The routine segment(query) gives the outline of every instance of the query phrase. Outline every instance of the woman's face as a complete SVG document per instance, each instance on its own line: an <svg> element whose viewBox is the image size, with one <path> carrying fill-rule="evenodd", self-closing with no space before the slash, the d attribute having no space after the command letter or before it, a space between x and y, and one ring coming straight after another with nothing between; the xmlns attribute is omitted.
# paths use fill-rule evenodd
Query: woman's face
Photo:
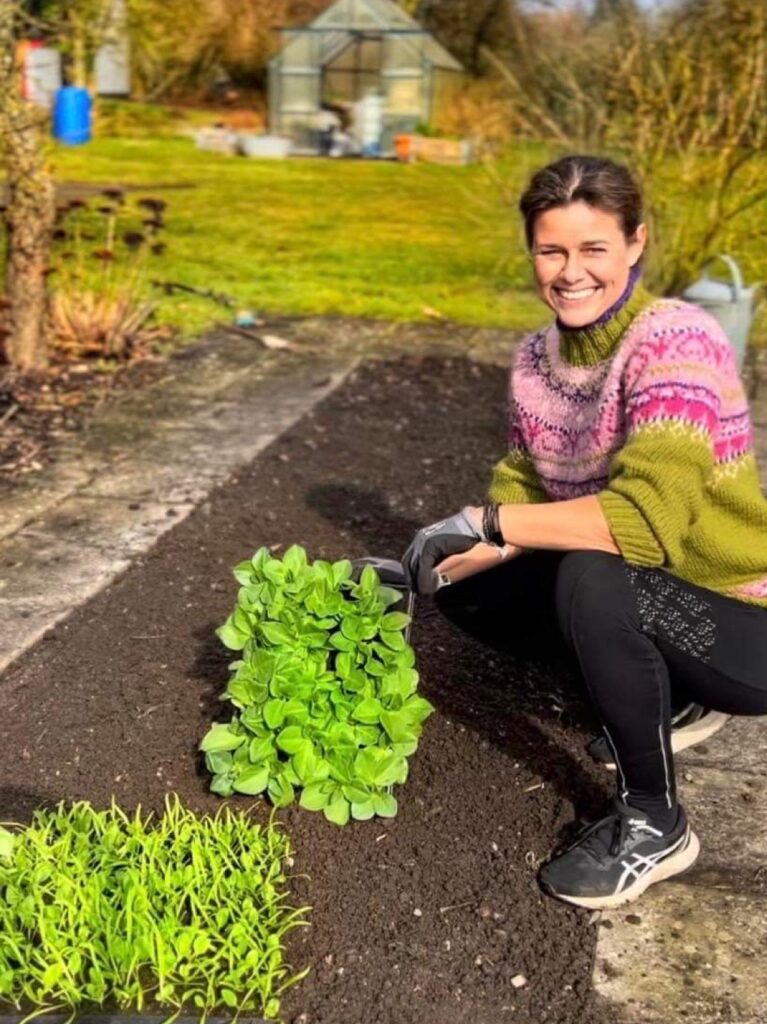
<svg viewBox="0 0 767 1024"><path fill-rule="evenodd" d="M619 299L627 285L631 268L638 262L646 244L646 229L644 223L638 227L634 240L627 240L616 215L577 201L566 206L549 209L535 219L532 252L535 277L540 296L564 324L571 327L582 327L596 320Z"/></svg>

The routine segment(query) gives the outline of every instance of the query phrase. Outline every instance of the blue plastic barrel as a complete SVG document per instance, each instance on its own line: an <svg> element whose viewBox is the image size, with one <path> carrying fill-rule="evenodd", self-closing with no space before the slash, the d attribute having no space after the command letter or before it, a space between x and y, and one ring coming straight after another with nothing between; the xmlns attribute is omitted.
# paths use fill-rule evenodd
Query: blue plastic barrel
<svg viewBox="0 0 767 1024"><path fill-rule="evenodd" d="M91 123L91 113L92 103L90 95L84 87L66 86L58 90L55 97L53 112L53 134L56 139L66 144L76 145L88 142L92 138Z"/></svg>

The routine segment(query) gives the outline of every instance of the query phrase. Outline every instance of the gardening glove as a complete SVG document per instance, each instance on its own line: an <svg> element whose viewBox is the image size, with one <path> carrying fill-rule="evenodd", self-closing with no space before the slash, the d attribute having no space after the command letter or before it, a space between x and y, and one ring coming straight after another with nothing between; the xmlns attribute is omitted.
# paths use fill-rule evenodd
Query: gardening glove
<svg viewBox="0 0 767 1024"><path fill-rule="evenodd" d="M402 559L403 568L410 588L419 594L432 594L442 585L438 574L434 568L448 556L464 552L486 539L483 534L481 524L475 527L470 508L467 506L453 516L425 527L418 531Z"/></svg>

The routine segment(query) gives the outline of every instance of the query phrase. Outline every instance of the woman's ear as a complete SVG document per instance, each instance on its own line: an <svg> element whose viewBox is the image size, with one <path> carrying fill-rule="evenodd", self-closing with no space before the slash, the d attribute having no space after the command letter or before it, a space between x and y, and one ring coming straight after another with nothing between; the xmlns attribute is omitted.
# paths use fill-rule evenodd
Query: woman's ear
<svg viewBox="0 0 767 1024"><path fill-rule="evenodd" d="M646 247L647 241L647 226L642 222L637 228L633 240L628 244L631 251L630 261L632 267L636 266L640 259Z"/></svg>

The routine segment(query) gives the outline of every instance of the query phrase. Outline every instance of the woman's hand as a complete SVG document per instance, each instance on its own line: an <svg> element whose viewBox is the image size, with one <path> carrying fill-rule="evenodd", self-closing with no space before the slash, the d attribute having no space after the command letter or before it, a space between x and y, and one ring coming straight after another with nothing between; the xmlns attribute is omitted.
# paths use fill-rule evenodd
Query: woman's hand
<svg viewBox="0 0 767 1024"><path fill-rule="evenodd" d="M420 529L401 560L410 588L421 594L433 594L441 583L434 567L450 556L466 552L484 539L482 533L482 510L468 505L457 514Z"/></svg>
<svg viewBox="0 0 767 1024"><path fill-rule="evenodd" d="M511 560L521 554L522 549L509 544L499 547L497 545L481 542L465 552L450 556L436 566L435 570L441 577L445 577L449 583L456 583L477 574L499 566L502 562Z"/></svg>

